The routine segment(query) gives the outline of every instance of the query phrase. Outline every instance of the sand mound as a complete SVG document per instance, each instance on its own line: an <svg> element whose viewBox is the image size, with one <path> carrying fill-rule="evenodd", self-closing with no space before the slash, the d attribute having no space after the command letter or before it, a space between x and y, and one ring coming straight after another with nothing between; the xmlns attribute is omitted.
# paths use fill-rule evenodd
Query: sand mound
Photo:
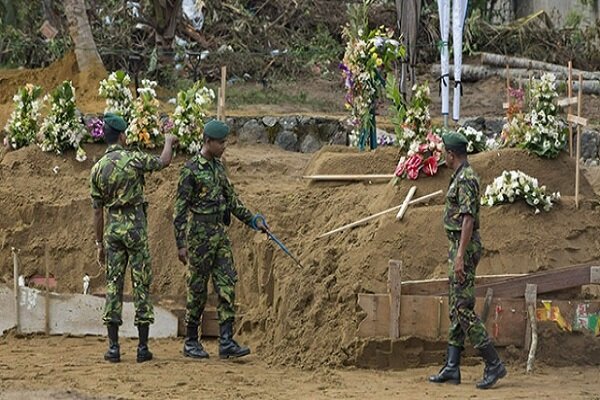
<svg viewBox="0 0 600 400"><path fill-rule="evenodd" d="M99 81L106 77L106 72L103 68L93 69L81 74L78 70L75 54L71 52L61 59L56 61L46 68L34 69L22 69L0 70L0 85L2 89L0 93L0 129L4 127L6 121L12 110L12 98L19 88L29 83L42 86L44 94L49 92L65 80L71 80L75 88L77 107L84 112L99 112L104 109L104 100L98 96Z"/></svg>
<svg viewBox="0 0 600 400"><path fill-rule="evenodd" d="M441 226L442 198L409 210L402 223L396 223L392 214L361 227L323 239L315 239L323 232L400 203L412 183L418 186L417 196L447 187L450 171L443 168L438 176L397 185L356 183L340 185L308 184L299 177L305 173L348 173L353 172L390 173L395 165L396 152L391 148L363 154L339 148L327 148L312 156L284 151L274 146L250 146L234 145L227 150L227 164L241 197L250 208L265 214L274 232L302 262L305 269L297 267L279 248L235 221L230 229L239 276L238 299L243 316L240 326L244 339L269 361L307 366L353 364L356 356L356 294L360 292L384 292L388 258L403 259L403 279L419 279L444 276L446 267L446 240ZM104 146L86 146L90 159L81 165L69 153L66 158L44 153L33 147L0 154L0 277L9 283L12 278L10 246L20 247L25 275L43 271L43 249L46 242L50 250L51 270L57 277L60 291L79 291L84 270L92 275L101 274L94 262L92 218L88 189L88 176L93 160L103 153ZM585 180L582 185L583 203L581 210L576 210L571 199L575 164L567 156L551 161L540 160L519 150L504 150L472 157L472 162L485 184L506 169L518 168L536 177L551 190L558 190L567 197L551 213L536 215L524 204L487 208L482 211L482 235L486 250L478 272L482 274L527 272L591 261L600 257L597 199ZM170 168L147 178L151 253L153 257L154 275L153 294L183 305L185 298L185 268L177 261L171 218L178 173L185 159L179 156ZM92 280L93 292L103 292L103 276Z"/></svg>

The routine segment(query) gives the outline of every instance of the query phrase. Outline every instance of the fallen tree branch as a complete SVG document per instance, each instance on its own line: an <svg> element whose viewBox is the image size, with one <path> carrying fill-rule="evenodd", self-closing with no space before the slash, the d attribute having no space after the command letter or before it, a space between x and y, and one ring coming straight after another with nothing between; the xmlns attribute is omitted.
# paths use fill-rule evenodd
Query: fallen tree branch
<svg viewBox="0 0 600 400"><path fill-rule="evenodd" d="M562 73L566 76L568 73L568 67L560 65L518 57L507 56L490 53L481 53L481 63L485 65L504 67L508 65L512 68L518 68L540 70L556 73ZM573 76L578 76L580 72L585 80L600 80L600 73L587 71L573 70Z"/></svg>

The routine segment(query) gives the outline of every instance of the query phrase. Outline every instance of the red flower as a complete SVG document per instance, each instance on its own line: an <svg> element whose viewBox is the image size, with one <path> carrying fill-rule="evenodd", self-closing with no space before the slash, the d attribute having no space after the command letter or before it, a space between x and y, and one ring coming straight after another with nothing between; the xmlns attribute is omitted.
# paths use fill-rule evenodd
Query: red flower
<svg viewBox="0 0 600 400"><path fill-rule="evenodd" d="M408 159L406 163L406 170L408 178L412 180L416 180L419 174L419 171L421 167L421 164L423 160L422 156L418 154L415 154Z"/></svg>
<svg viewBox="0 0 600 400"><path fill-rule="evenodd" d="M437 160L435 156L430 156L432 157L427 158L424 162L423 170L426 175L431 176L435 175L436 174L438 169L438 165Z"/></svg>
<svg viewBox="0 0 600 400"><path fill-rule="evenodd" d="M395 176L400 177L406 172L406 166L407 162L405 158L403 157L402 157L399 162L396 168L395 172Z"/></svg>

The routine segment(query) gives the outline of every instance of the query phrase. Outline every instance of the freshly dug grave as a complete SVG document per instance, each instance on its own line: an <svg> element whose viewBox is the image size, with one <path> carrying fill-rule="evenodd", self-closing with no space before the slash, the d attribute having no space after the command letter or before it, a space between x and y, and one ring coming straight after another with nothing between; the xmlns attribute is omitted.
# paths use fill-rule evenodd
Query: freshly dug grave
<svg viewBox="0 0 600 400"><path fill-rule="evenodd" d="M403 279L422 279L445 276L447 245L441 222L443 206L442 196L425 205L410 207L402 223L395 222L393 213L360 227L317 240L321 233L401 203L411 185L417 185L417 197L447 187L450 171L445 167L433 178L421 178L415 182L402 181L399 185L358 183L348 184L309 184L300 177L305 174L354 173L392 173L397 157L395 148L362 153L346 148L328 147L313 156L283 151L273 146L253 146L233 145L226 151L226 161L231 177L241 197L251 210L264 213L273 231L303 263L303 270L263 236L234 221L230 229L239 276L238 299L242 315L240 323L241 339L252 346L269 362L305 366L353 364L356 354L356 294L360 292L384 292L388 258L403 260ZM0 154L0 278L7 283L12 281L11 246L20 248L24 274L43 273L44 246L49 246L50 270L57 278L60 291L79 292L84 271L95 277L92 281L93 292L103 293L103 275L94 262L94 239L88 185L89 169L105 148L99 145L88 145L88 161L79 164L69 152L65 157L42 153L36 146ZM471 161L484 186L505 169L519 169L537 178L552 191L560 191L564 199L550 212L537 215L523 203L482 209L481 222L485 252L478 274L523 273L597 260L600 256L598 199L584 178L581 189L582 205L578 211L574 205L574 161L563 155L556 160L541 160L520 150L508 149L472 156ZM148 177L146 190L149 203L150 242L154 271L153 294L165 303L183 305L185 297L185 268L177 260L172 227L172 212L178 173L185 159L179 154L171 168Z"/></svg>

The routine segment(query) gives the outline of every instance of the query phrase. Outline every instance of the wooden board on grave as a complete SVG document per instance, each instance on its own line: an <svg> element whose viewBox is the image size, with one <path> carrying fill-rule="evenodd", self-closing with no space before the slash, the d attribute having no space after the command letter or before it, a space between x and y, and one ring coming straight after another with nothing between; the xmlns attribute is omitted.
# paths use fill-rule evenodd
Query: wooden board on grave
<svg viewBox="0 0 600 400"><path fill-rule="evenodd" d="M419 280L402 282L401 286L402 290L402 294L413 295L445 295L448 291L448 278L440 278L438 279ZM503 274L501 275L489 275L477 276L475 282L476 287L483 285L507 281L507 280L518 277L524 276L527 274Z"/></svg>
<svg viewBox="0 0 600 400"><path fill-rule="evenodd" d="M366 314L365 318L359 323L357 334L360 337L388 337L390 330L390 298L388 294L370 294L358 293L358 304Z"/></svg>

